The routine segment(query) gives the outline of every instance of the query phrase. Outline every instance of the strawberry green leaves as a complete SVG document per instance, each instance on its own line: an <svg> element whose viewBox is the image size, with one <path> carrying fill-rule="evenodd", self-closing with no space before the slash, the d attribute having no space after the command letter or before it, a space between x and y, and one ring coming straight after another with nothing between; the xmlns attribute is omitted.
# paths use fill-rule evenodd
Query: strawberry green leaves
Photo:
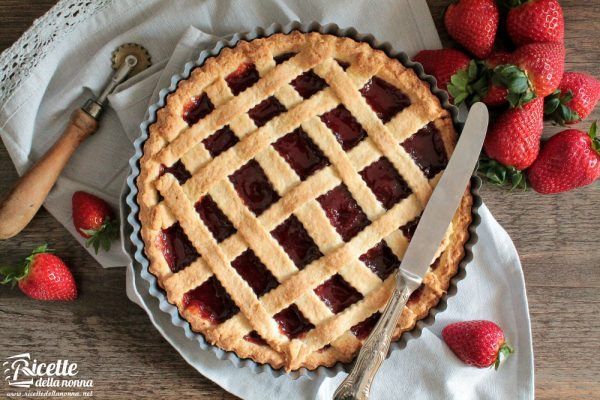
<svg viewBox="0 0 600 400"><path fill-rule="evenodd" d="M511 190L517 189L526 190L527 188L527 182L523 172L511 166L506 166L497 161L481 155L478 166L478 175L493 184L499 186L509 186Z"/></svg>
<svg viewBox="0 0 600 400"><path fill-rule="evenodd" d="M95 254L98 254L99 249L101 248L105 251L109 251L112 241L119 237L119 221L115 219L107 219L105 223L97 230L91 229L81 229L82 232L90 237L86 240L86 248L91 246L95 249Z"/></svg>
<svg viewBox="0 0 600 400"><path fill-rule="evenodd" d="M448 91L453 98L455 106L460 106L463 102L470 106L476 102L481 101L483 97L487 94L488 88L488 71L484 63L480 61L471 60L467 68L459 71L451 77L451 81L448 85Z"/></svg>
<svg viewBox="0 0 600 400"><path fill-rule="evenodd" d="M557 90L545 99L544 110L545 115L557 124L563 126L566 124L578 122L581 118L578 113L569 107L568 105L573 98L573 93L570 89L566 93L562 93L561 90Z"/></svg>
<svg viewBox="0 0 600 400"><path fill-rule="evenodd" d="M0 266L0 273L3 277L0 284L10 284L14 287L18 281L26 277L29 273L30 268L36 255L46 253L53 253L55 250L49 249L47 244L43 244L34 249L31 254L22 263L18 265L8 266Z"/></svg>
<svg viewBox="0 0 600 400"><path fill-rule="evenodd" d="M496 85L504 87L508 90L508 95L507 99L511 107L519 107L534 99L536 96L530 81L527 75L523 70L516 66L511 64L497 65L493 70L491 78L493 83Z"/></svg>
<svg viewBox="0 0 600 400"><path fill-rule="evenodd" d="M455 106L460 106L463 102L469 106L476 102L485 100L492 85L507 89L507 100L511 108L520 107L534 99L536 96L530 81L527 75L523 70L516 66L511 64L504 64L491 68L483 61L471 60L467 69L460 70L452 76L447 88L449 93L453 97Z"/></svg>

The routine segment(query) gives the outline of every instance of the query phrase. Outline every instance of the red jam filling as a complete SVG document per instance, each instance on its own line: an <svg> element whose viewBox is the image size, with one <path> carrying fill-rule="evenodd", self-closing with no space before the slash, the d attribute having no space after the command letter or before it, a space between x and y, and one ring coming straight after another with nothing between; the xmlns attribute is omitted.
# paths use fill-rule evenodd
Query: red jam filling
<svg viewBox="0 0 600 400"><path fill-rule="evenodd" d="M228 126L227 125L210 136L203 140L203 144L209 152L212 157L216 157L220 154L236 144L239 140L232 130Z"/></svg>
<svg viewBox="0 0 600 400"><path fill-rule="evenodd" d="M427 178L431 179L445 168L448 162L448 158L445 149L443 141L437 129L433 123L429 123L412 136L404 141L402 145L415 161Z"/></svg>
<svg viewBox="0 0 600 400"><path fill-rule="evenodd" d="M256 69L254 64L248 63L244 63L239 66L235 71L228 75L225 79L233 94L236 95L240 93L257 82L260 78L258 71Z"/></svg>
<svg viewBox="0 0 600 400"><path fill-rule="evenodd" d="M293 52L287 52L289 53L284 53L274 57L276 64L280 64L288 60L297 54Z"/></svg>
<svg viewBox="0 0 600 400"><path fill-rule="evenodd" d="M326 352L328 349L332 347L330 344L328 344L321 348L322 349L317 350L317 352L322 353Z"/></svg>
<svg viewBox="0 0 600 400"><path fill-rule="evenodd" d="M300 95L302 97L305 99L311 98L310 97L323 89L327 86L326 82L318 75L311 71L307 71L294 79L291 84Z"/></svg>
<svg viewBox="0 0 600 400"><path fill-rule="evenodd" d="M223 241L236 232L235 228L211 197L206 194L200 201L196 203L195 208L204 223L213 235L216 241L219 242Z"/></svg>
<svg viewBox="0 0 600 400"><path fill-rule="evenodd" d="M346 71L350 65L350 63L337 59L335 61L337 62L344 71Z"/></svg>
<svg viewBox="0 0 600 400"><path fill-rule="evenodd" d="M366 132L350 112L342 105L339 106L326 113L321 115L321 119L325 124L334 134L336 138L346 152L347 151L353 148L367 136Z"/></svg>
<svg viewBox="0 0 600 400"><path fill-rule="evenodd" d="M164 173L169 173L173 175L177 179L180 184L184 184L191 176L191 174L185 167L180 159L170 167L167 167L163 165L160 166L159 176L166 174Z"/></svg>
<svg viewBox="0 0 600 400"><path fill-rule="evenodd" d="M260 103L253 108L248 112L249 116L253 119L258 128L264 125L270 120L280 114L286 111L286 109L273 95Z"/></svg>
<svg viewBox="0 0 600 400"><path fill-rule="evenodd" d="M399 174L391 163L387 158L383 157L377 161L368 166L360 172L360 174L371 190L386 209L389 209L401 200L407 197L411 194L411 190L408 185Z"/></svg>
<svg viewBox="0 0 600 400"><path fill-rule="evenodd" d="M332 312L336 314L342 311L351 305L357 302L363 298L362 294L359 292L344 280L341 275L336 274L315 289L314 290L317 295L327 306Z"/></svg>
<svg viewBox="0 0 600 400"><path fill-rule="evenodd" d="M254 160L251 160L229 177L235 188L238 194L246 205L254 214L259 215L279 199L279 196L272 186L258 162Z"/></svg>
<svg viewBox="0 0 600 400"><path fill-rule="evenodd" d="M177 272L185 268L199 257L199 255L178 222L168 228L162 230L160 235L158 238L159 242L159 246L168 265L172 272Z"/></svg>
<svg viewBox="0 0 600 400"><path fill-rule="evenodd" d="M271 233L299 269L301 269L323 255L300 221L293 214L271 232Z"/></svg>
<svg viewBox="0 0 600 400"><path fill-rule="evenodd" d="M441 261L441 259L442 258L438 257L431 266L432 271L436 270L439 266Z"/></svg>
<svg viewBox="0 0 600 400"><path fill-rule="evenodd" d="M420 284L422 285L414 291L409 298L407 305L413 305L419 302L425 288L424 284Z"/></svg>
<svg viewBox="0 0 600 400"><path fill-rule="evenodd" d="M357 203L353 198L345 185L342 184L321 196L317 200L321 205L332 225L346 242L350 240L357 234L370 224L370 221Z"/></svg>
<svg viewBox="0 0 600 400"><path fill-rule="evenodd" d="M374 247L358 258L381 279L384 280L396 269L400 266L400 262L392 251L383 240Z"/></svg>
<svg viewBox="0 0 600 400"><path fill-rule="evenodd" d="M214 324L219 324L230 318L237 313L239 309L214 275L201 285L185 293L183 299L183 304L184 308L199 314L203 318L208 320Z"/></svg>
<svg viewBox="0 0 600 400"><path fill-rule="evenodd" d="M304 334L315 327L309 320L307 320L295 304L292 304L291 306L281 311L273 316L279 325L280 331L291 339L298 338L304 335Z"/></svg>
<svg viewBox="0 0 600 400"><path fill-rule="evenodd" d="M255 331L251 331L251 332L247 334L242 338L247 341L253 343L257 345L267 345L267 342Z"/></svg>
<svg viewBox="0 0 600 400"><path fill-rule="evenodd" d="M210 113L214 110L214 106L206 93L205 93L200 96L193 97L184 107L183 116L182 116L185 121L189 126L193 125Z"/></svg>
<svg viewBox="0 0 600 400"><path fill-rule="evenodd" d="M328 165L329 162L322 152L301 128L297 129L281 138L272 145L277 151L287 162L294 170L303 181L318 170Z"/></svg>
<svg viewBox="0 0 600 400"><path fill-rule="evenodd" d="M370 334L374 328L378 321L381 315L379 312L378 312L361 322L351 328L351 332L360 340L366 339Z"/></svg>
<svg viewBox="0 0 600 400"><path fill-rule="evenodd" d="M415 232L418 224L420 220L420 217L417 217L401 227L400 228L406 238L410 241L414 235Z"/></svg>
<svg viewBox="0 0 600 400"><path fill-rule="evenodd" d="M410 99L396 87L378 77L373 77L360 91L365 98L367 102L383 122L386 123L392 119L398 113L411 104Z"/></svg>
<svg viewBox="0 0 600 400"><path fill-rule="evenodd" d="M252 250L247 250L230 263L232 266L254 291L258 298L272 289L278 286L278 281L271 273L255 254Z"/></svg>

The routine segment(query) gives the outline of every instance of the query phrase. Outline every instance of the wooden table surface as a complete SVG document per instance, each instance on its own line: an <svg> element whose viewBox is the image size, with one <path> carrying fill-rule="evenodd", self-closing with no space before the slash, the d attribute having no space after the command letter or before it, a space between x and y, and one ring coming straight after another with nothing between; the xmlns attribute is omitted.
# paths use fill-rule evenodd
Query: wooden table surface
<svg viewBox="0 0 600 400"><path fill-rule="evenodd" d="M191 368L154 329L144 312L125 296L125 269L104 269L43 209L25 230L15 238L0 243L0 264L18 263L37 244L48 242L73 269L81 294L77 301L69 303L44 303L25 298L18 290L0 289L0 324L3 340L0 358L29 351L45 360L69 358L79 363L81 374L94 380L94 395L98 398L127 398L135 395L168 399L186 398L227 399L234 398ZM567 398L598 398L600 391L600 248L600 182L591 186L561 195L541 196L532 191L511 193L488 186L482 190L482 196L494 215L510 234L520 254L525 275L531 316L535 359L536 397L540 399ZM566 21L567 69L588 72L600 78L600 49L597 23L600 19L600 0L578 1L562 1ZM56 2L51 0L24 2L20 0L0 0L0 50L7 48L29 27L33 20L47 11ZM4 147L0 144L0 193L5 193L18 176ZM449 1L429 0L429 5L445 45L451 43L443 29L442 13ZM592 116L600 119L600 106ZM1 387L0 397L4 397L6 387ZM587 130L589 121L579 125Z"/></svg>

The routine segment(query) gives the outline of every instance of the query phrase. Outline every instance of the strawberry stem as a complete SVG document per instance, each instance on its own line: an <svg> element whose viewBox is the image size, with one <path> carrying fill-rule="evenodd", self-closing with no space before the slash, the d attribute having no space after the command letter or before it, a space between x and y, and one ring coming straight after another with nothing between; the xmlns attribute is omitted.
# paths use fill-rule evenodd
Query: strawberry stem
<svg viewBox="0 0 600 400"><path fill-rule="evenodd" d="M507 358L510 354L514 353L514 351L512 347L506 343L504 343L500 348L498 354L498 355L494 364L494 369L497 371L502 361L503 360Z"/></svg>

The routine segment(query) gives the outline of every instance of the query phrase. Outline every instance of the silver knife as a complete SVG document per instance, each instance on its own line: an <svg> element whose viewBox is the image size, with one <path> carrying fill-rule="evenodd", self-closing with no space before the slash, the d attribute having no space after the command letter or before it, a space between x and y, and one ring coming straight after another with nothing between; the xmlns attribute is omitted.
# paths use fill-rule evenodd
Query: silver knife
<svg viewBox="0 0 600 400"><path fill-rule="evenodd" d="M363 345L350 373L334 393L334 400L351 399L364 400L368 399L371 385L377 372L388 352L393 332L399 317L412 292L419 287L440 245L457 209L477 162L484 140L488 123L488 112L484 103L476 103L471 108L458 142L446 168L423 212L419 223L402 260L400 269L396 273L396 287L380 319Z"/></svg>

